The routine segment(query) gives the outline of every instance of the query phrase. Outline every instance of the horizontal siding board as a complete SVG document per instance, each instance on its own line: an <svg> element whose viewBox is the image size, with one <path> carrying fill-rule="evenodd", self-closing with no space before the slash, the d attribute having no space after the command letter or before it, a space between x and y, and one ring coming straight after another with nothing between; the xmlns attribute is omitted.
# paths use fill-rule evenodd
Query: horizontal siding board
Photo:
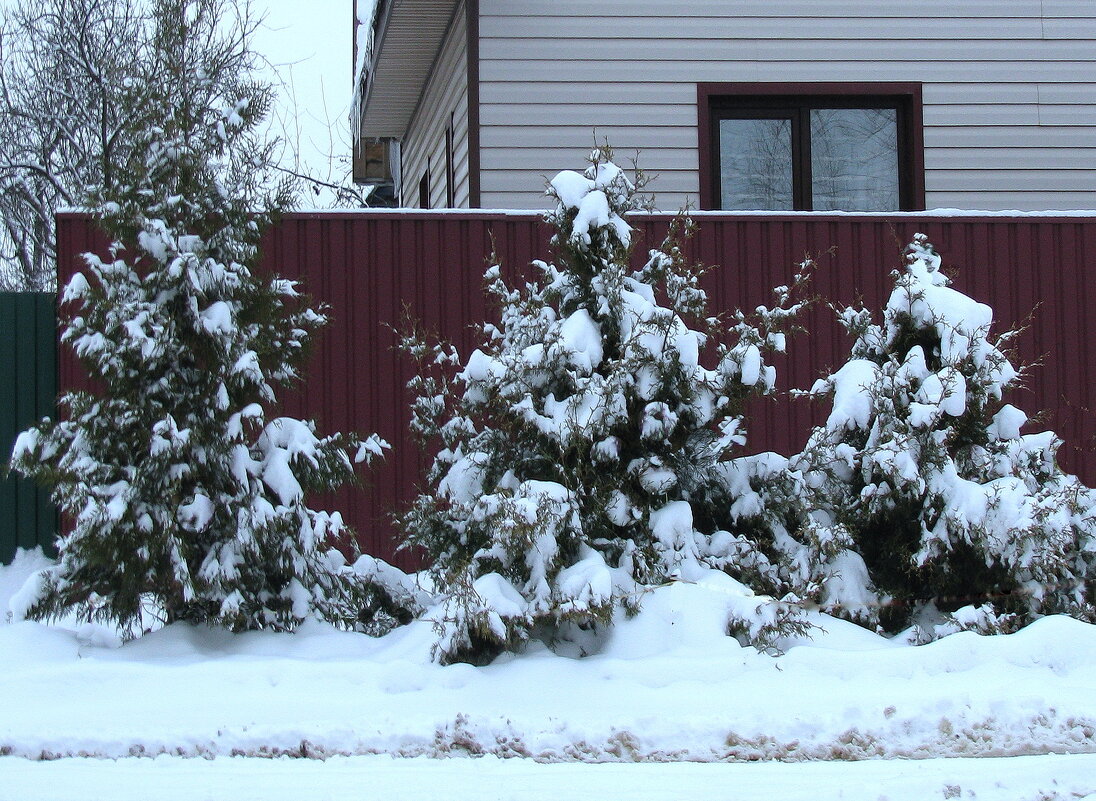
<svg viewBox="0 0 1096 801"><path fill-rule="evenodd" d="M560 80L530 82L514 80L485 81L480 84L481 102L485 105L496 103L510 103L517 105L564 103L602 104L625 103L656 106L661 104L678 105L696 104L696 84L683 82L661 81L630 82L622 79L595 83ZM924 86L924 101L929 105L1019 104L1096 102L1096 84L1075 83L1058 85L1030 83L933 83Z"/></svg>
<svg viewBox="0 0 1096 801"><path fill-rule="evenodd" d="M1045 19L1042 24L1042 34L1045 39L1072 39L1091 40L1096 38L1096 18L1087 14L1085 17L1077 17L1054 19ZM1090 6L1089 10L1090 14L1092 10Z"/></svg>
<svg viewBox="0 0 1096 801"><path fill-rule="evenodd" d="M1091 104L1096 103L1096 81L1077 82L1050 83L1038 84L1038 102L1046 104Z"/></svg>
<svg viewBox="0 0 1096 801"><path fill-rule="evenodd" d="M938 126L973 126L984 127L1009 125L1016 126L1035 126L1040 124L1040 108L1034 104L1021 105L1001 104L980 104L976 105L936 105L926 106L923 110L925 127Z"/></svg>
<svg viewBox="0 0 1096 801"><path fill-rule="evenodd" d="M948 127L926 126L924 133L926 146L929 150L949 148L1009 148L1022 150L1028 148L1055 148L1067 151L1096 147L1096 128L1036 126ZM558 145L560 149L590 148L594 141L592 132L586 128L546 125L528 129L514 125L492 127L483 131L483 150L486 166L488 157L503 156L508 149L526 149L541 151ZM663 147L668 150L696 149L697 133L695 128L669 128L658 126L598 126L597 141L608 140L615 150L629 154L636 148L652 152ZM501 159L490 163L505 164ZM573 162L561 159L572 167Z"/></svg>
<svg viewBox="0 0 1096 801"><path fill-rule="evenodd" d="M512 210L517 209L541 212L552 210L553 203L543 192L526 191L496 192L484 196L483 208ZM648 188L648 194L653 196L653 211L670 214L674 214L686 207L694 209L698 207L698 188L694 187L671 192L656 179Z"/></svg>
<svg viewBox="0 0 1096 801"><path fill-rule="evenodd" d="M810 18L907 18L928 17L991 18L1004 17L1039 18L1042 13L1064 16L1091 15L1092 10L1085 0L1046 0L1044 9L1038 0L964 0L957 2L942 0L894 0L866 3L861 0L825 0L770 0L763 5L753 0L684 0L670 6L661 0L607 0L596 4L578 0L555 0L550 5L536 0L480 0L483 16L503 15L542 18L548 16L579 17L617 16L626 15L663 17L671 7L674 19L731 15L744 16Z"/></svg>
<svg viewBox="0 0 1096 801"><path fill-rule="evenodd" d="M640 150L614 147L614 155L625 163L630 163L632 158L636 158L641 169L662 169L695 171L699 166L695 145L690 148L660 148L650 153ZM594 144L592 135L585 144L568 148L546 147L529 147L524 150L529 164L552 165L551 174L563 169L572 169L577 165L582 165ZM495 150L500 150L499 156L505 156L505 148L482 148L482 156L484 163L497 163Z"/></svg>
<svg viewBox="0 0 1096 801"><path fill-rule="evenodd" d="M587 104L626 103L657 105L665 103L679 105L696 104L696 86L685 83L665 81L624 82L620 81L589 83L561 80L531 82L498 80L500 81L480 81L480 104L507 103L519 105L569 102Z"/></svg>
<svg viewBox="0 0 1096 801"><path fill-rule="evenodd" d="M665 6L660 14L648 16L591 18L579 16L544 15L537 20L536 35L549 41L562 38L579 40L596 38L609 40L647 38L660 38L669 42L732 39L786 39L792 37L815 40L892 39L896 29L916 30L919 40L950 39L959 28L965 38L971 40L995 40L1025 38L1038 39L1048 34L1047 24L1036 17L987 17L958 20L953 17L844 17L800 16L784 18L775 26L771 17L758 16L690 15L686 25L678 15L664 13L671 7ZM494 39L526 39L530 27L526 17L484 16L480 24L481 36ZM1084 29L1083 20L1055 20L1051 30L1065 32L1072 23ZM1057 38L1086 38L1081 35Z"/></svg>
<svg viewBox="0 0 1096 801"><path fill-rule="evenodd" d="M595 141L592 131L584 127L554 126L541 126L526 128L516 125L487 127L481 130L481 148L485 155L492 149L501 156L505 149L518 150L526 147L541 148L557 145L561 148L581 147L588 150ZM634 149L657 149L663 146L674 149L686 147L697 148L697 133L696 128L600 125L596 133L598 142L607 140L618 153L630 154ZM511 159L493 162L498 165L515 164ZM482 167L487 168L488 164L484 162Z"/></svg>
<svg viewBox="0 0 1096 801"><path fill-rule="evenodd" d="M516 112L526 126L552 125L572 125L583 126L611 124L624 126L649 124L657 120L657 125L678 127L695 126L697 121L696 99L689 105L662 104L655 108L648 106L632 104L561 103L555 104L523 105L517 110L514 105L481 104L480 117L482 126L505 125L512 121Z"/></svg>
<svg viewBox="0 0 1096 801"><path fill-rule="evenodd" d="M930 183L935 191L960 191L973 185L980 191L1008 191L1019 185L1031 191L1086 192L1096 192L1096 169L1084 170L1057 170L1053 171L1025 170L1005 171L1001 170L974 169L970 170L935 170L926 172L926 184Z"/></svg>
<svg viewBox="0 0 1096 801"><path fill-rule="evenodd" d="M578 82L597 82L603 80L625 82L668 81L692 83L702 82L761 81L817 82L822 81L954 81L958 60L951 62L933 59L911 63L888 59L885 52L862 59L816 62L810 60L761 62L754 59L718 62L690 59L666 61L639 69L625 61L610 61L586 58L567 62L566 68L568 77ZM1054 82L1067 75L1088 76L1093 72L1092 59L1017 63L1006 60L962 62L962 69L972 82L1006 83L1011 82ZM481 78L486 81L538 81L538 76L558 74L561 67L559 60L493 59L484 58L481 62ZM1096 50L1089 48L1090 54L1096 57Z"/></svg>
<svg viewBox="0 0 1096 801"><path fill-rule="evenodd" d="M679 61L686 55L690 61L822 62L861 61L867 52L896 62L915 63L925 56L925 42L921 39L882 39L848 38L835 40L804 37L765 39L730 38L709 39L657 37L657 28L653 28L650 38L622 39L579 39L568 41L575 54L593 55L602 62ZM968 62L1086 62L1096 60L1090 42L1074 40L1008 39L991 40L950 38L932 45L932 61L937 63ZM481 57L486 60L552 60L573 55L563 51L558 40L530 37L522 39L483 40Z"/></svg>
<svg viewBox="0 0 1096 801"><path fill-rule="evenodd" d="M932 184L932 174L927 176L926 207L930 209L989 211L1029 210L1034 209L1056 211L1084 211L1096 208L1096 192L1028 191L1023 194L1022 205L1015 191L993 191L974 189L955 191L938 190ZM494 192L484 195L483 207L490 209L517 209L540 210L547 208L547 201L540 192L533 189L513 192ZM698 194L696 190L673 193L655 183L649 188L655 195L656 208L666 212L672 212L687 204L697 207Z"/></svg>
<svg viewBox="0 0 1096 801"><path fill-rule="evenodd" d="M634 39L656 32L665 40L724 40L731 34L738 39L787 39L791 33L796 39L811 40L888 39L898 27L916 28L920 39L950 40L959 29L965 40L982 41L1027 39L1044 41L1057 40L1090 40L1096 37L1096 17L1090 13L1068 17L1047 17L1041 20L1036 17L935 17L901 18L880 16L859 18L806 16L776 18L781 24L773 26L773 17L737 17L731 21L721 17L693 17L687 18L688 36L673 35L683 29L681 16L644 16L627 25L618 24L619 18L610 20L605 24L592 25L589 18L548 16L537 17L537 36L549 39L564 37L579 39ZM486 16L481 21L481 32L486 38L521 39L529 24L526 17Z"/></svg>
<svg viewBox="0 0 1096 801"><path fill-rule="evenodd" d="M543 170L500 170L492 171L492 185L499 192L539 193L539 188L544 186L548 179L560 170L559 166L547 164ZM641 163L641 167L652 179L648 190L657 194L665 192L696 192L698 187L694 170L676 170L664 169L655 164L645 165Z"/></svg>
<svg viewBox="0 0 1096 801"><path fill-rule="evenodd" d="M498 191L484 192L482 196L482 207L486 209L542 211L550 209L551 204L544 194L530 189L512 192Z"/></svg>
<svg viewBox="0 0 1096 801"><path fill-rule="evenodd" d="M1061 18L1070 18L1083 19L1090 18L1094 15L1094 11L1091 0L1042 0L1040 5L1042 13L1046 19Z"/></svg>
<svg viewBox="0 0 1096 801"><path fill-rule="evenodd" d="M1010 147L1022 149L1031 147L1086 148L1096 147L1096 128L1037 126L998 126L977 128L925 126L924 135L926 149L957 147Z"/></svg>
<svg viewBox="0 0 1096 801"><path fill-rule="evenodd" d="M1016 210L1019 206L1016 191L977 191L973 190L953 191L937 190L931 186L931 181L927 178L927 209L956 209L998 211ZM1028 191L1023 194L1023 204L1041 210L1057 211L1090 210L1096 207L1096 191L1084 192Z"/></svg>
<svg viewBox="0 0 1096 801"><path fill-rule="evenodd" d="M970 181L963 181L963 188L956 190L937 185L934 172L926 173L926 208L983 210L1083 210L1096 208L1096 191L1044 191L1028 188L1020 195L1014 187L1007 190L994 190L983 187L969 186ZM483 193L482 207L490 209L545 209L547 202L538 187L543 183L542 176L530 173L527 186L513 191L492 191ZM660 172L654 171L659 177L648 189L654 194L656 208L666 211L673 211L686 205L698 206L699 184L681 185L675 190ZM1017 174L1016 180L1020 181L1024 176Z"/></svg>
<svg viewBox="0 0 1096 801"><path fill-rule="evenodd" d="M1040 100L1040 89L1038 83L999 82L995 83L982 82L972 83L948 82L936 82L923 85L923 102L928 106L942 105L1007 104L1037 104Z"/></svg>
<svg viewBox="0 0 1096 801"><path fill-rule="evenodd" d="M926 155L926 170L996 169L1007 170L1043 170L1076 169L1079 163L1096 165L1096 146L1087 149L1071 148L1046 148L1038 147L1018 148L996 147L940 148L930 150Z"/></svg>
<svg viewBox="0 0 1096 801"><path fill-rule="evenodd" d="M1038 107L1038 120L1040 125L1055 126L1074 126L1090 128L1096 128L1096 105L1053 105L1043 104Z"/></svg>

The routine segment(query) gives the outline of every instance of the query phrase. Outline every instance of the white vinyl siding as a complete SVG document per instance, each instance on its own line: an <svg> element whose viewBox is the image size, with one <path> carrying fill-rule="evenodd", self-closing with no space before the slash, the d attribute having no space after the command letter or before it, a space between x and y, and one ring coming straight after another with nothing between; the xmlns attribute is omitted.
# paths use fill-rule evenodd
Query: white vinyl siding
<svg viewBox="0 0 1096 801"><path fill-rule="evenodd" d="M483 207L542 208L543 177L580 164L594 142L608 140L623 161L638 154L639 165L655 179L650 186L663 210L699 200L697 82L919 82L923 84L926 206L978 209L1096 209L1096 13L1096 0L862 0L858 2L803 0L686 0L670 2L608 0L597 5L573 0L480 0L481 197Z"/></svg>
<svg viewBox="0 0 1096 801"><path fill-rule="evenodd" d="M466 17L464 4L460 3L438 55L423 94L402 144L402 206L418 207L419 182L425 171L430 173L430 208L446 207L446 129L452 119L454 130L454 208L469 207L468 182L468 146L467 57Z"/></svg>

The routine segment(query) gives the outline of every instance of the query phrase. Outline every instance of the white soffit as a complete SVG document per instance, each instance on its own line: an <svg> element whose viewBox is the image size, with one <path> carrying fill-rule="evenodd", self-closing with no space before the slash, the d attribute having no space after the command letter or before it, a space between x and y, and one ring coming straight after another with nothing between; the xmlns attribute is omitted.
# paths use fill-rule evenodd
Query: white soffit
<svg viewBox="0 0 1096 801"><path fill-rule="evenodd" d="M380 0L377 13L373 58L367 74L364 102L361 107L360 136L364 138L403 137L408 127L457 5L457 0Z"/></svg>

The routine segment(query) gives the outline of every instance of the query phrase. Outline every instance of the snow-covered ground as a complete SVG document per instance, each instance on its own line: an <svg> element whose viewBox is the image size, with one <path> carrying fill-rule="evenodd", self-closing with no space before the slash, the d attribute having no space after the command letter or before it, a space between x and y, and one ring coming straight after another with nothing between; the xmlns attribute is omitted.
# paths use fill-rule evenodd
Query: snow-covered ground
<svg viewBox="0 0 1096 801"><path fill-rule="evenodd" d="M0 761L0 798L69 801L318 801L352 799L381 799L388 801L606 801L642 799L705 801L936 801L1076 801L1093 795L1096 756L1089 755L946 760L780 763L546 764L514 759L394 759L384 756L340 757L323 760L228 758L201 760L166 757L118 760Z"/></svg>
<svg viewBox="0 0 1096 801"><path fill-rule="evenodd" d="M431 664L432 625L421 621L377 640L311 623L294 635L259 633L235 636L214 630L175 625L120 647L103 628L19 623L0 625L0 763L0 798L146 798L235 798L576 798L651 797L931 799L935 798L1068 799L1096 796L1096 627L1062 617L1043 618L1015 635L988 638L962 632L921 648L901 645L840 621L818 615L816 636L777 657L764 656L724 635L730 588L715 576L698 584L677 583L648 593L639 616L621 622L598 654L581 659L554 655L542 646L482 668ZM0 610L41 558L24 553L11 568L0 568Z"/></svg>

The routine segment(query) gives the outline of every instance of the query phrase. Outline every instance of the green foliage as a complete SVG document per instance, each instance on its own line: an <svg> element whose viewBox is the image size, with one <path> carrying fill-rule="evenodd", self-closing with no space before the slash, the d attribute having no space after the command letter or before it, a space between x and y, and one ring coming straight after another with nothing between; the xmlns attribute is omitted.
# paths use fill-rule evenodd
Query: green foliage
<svg viewBox="0 0 1096 801"><path fill-rule="evenodd" d="M60 563L40 576L38 591L25 613L41 619L69 611L129 627L140 626L143 608L170 621L211 622L237 631L255 628L291 629L314 612L351 626L365 606L388 603L330 545L353 542L339 515L308 508L305 496L355 480L351 456L363 462L380 453L383 442L341 434L317 437L313 423L271 416L276 389L295 381L310 339L326 320L289 281L254 274L262 229L287 205L291 187L273 178L271 147L260 132L271 101L270 86L250 79L255 65L246 20L225 20L229 6L216 0L157 0L152 3L139 73L126 78L134 88L125 108L134 149L115 185L92 188L90 202L114 243L110 261L87 254L87 268L73 278L63 294L69 318L63 336L102 389L101 395L73 391L61 399L69 414L21 435L12 467L49 485L73 528L60 542Z"/></svg>
<svg viewBox="0 0 1096 801"><path fill-rule="evenodd" d="M1052 432L1020 434L1028 416L1004 400L1004 392L1021 380L1005 350L1016 331L989 340L992 310L953 289L939 268L941 260L922 234L909 248L907 271L895 274L895 287L878 326L866 309L845 309L838 315L854 339L850 360L839 371L815 384L814 394L832 396L834 406L826 425L816 429L796 465L806 473L820 521L848 530L878 594L879 624L893 633L916 623L920 640L963 628L1005 630L1050 612L1067 612L1086 619L1092 616L1091 580L1096 544L1093 492L1059 469L1054 457L1060 442Z"/></svg>
<svg viewBox="0 0 1096 801"><path fill-rule="evenodd" d="M667 238L638 271L631 266L632 232L624 216L640 204L634 183L599 148L585 174L565 171L552 180L555 261L534 263L541 274L519 291L505 282L497 264L486 272L487 291L500 307L499 323L484 325L484 340L455 377L446 369L460 361L452 350L411 336L403 344L421 368L411 387L415 395L413 427L437 452L425 489L401 521L408 543L426 550L437 587L445 594L438 654L440 660L482 662L535 636L553 642L606 628L618 608L633 608L641 589L712 567L711 541L730 537L716 528L727 523L735 494L723 485L724 470L745 438L744 399L772 391L776 372L764 363L764 354L779 349L799 307L787 287L779 289L777 306L749 316L738 312L729 325L707 313L707 298L700 284L704 269L688 260L683 245L695 228L686 214L673 221Z"/></svg>

